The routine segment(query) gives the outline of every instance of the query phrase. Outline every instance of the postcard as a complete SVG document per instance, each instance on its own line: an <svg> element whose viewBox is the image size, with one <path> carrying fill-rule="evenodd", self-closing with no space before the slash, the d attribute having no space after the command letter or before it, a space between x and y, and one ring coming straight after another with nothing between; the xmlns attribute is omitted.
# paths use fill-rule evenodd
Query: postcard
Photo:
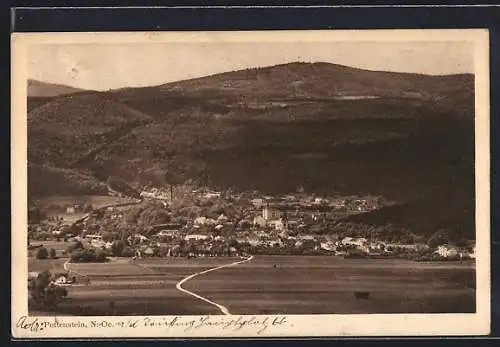
<svg viewBox="0 0 500 347"><path fill-rule="evenodd" d="M487 335L490 329L489 31L480 29L445 30L332 30L310 31L13 33L12 42L12 335L17 338L245 338L274 337Z"/></svg>

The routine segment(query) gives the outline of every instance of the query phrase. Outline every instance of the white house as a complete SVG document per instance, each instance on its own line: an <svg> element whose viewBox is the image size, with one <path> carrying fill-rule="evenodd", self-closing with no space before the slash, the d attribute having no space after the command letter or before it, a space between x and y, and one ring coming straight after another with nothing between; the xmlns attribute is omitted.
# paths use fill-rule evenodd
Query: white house
<svg viewBox="0 0 500 347"><path fill-rule="evenodd" d="M251 202L254 206L254 207L259 208L261 208L262 207L264 203L263 199L259 198L254 198L256 199L252 199Z"/></svg>
<svg viewBox="0 0 500 347"><path fill-rule="evenodd" d="M201 217L197 217L194 221L194 224L197 225L204 225L206 222L207 218L203 216L199 216Z"/></svg>
<svg viewBox="0 0 500 347"><path fill-rule="evenodd" d="M148 240L148 238L140 234L137 233L132 236L129 236L127 239L128 243L130 244L135 240L139 240L140 242L144 242Z"/></svg>
<svg viewBox="0 0 500 347"><path fill-rule="evenodd" d="M62 275L60 276L55 279L54 279L53 283L57 285L64 285L68 283L67 278L65 275Z"/></svg>
<svg viewBox="0 0 500 347"><path fill-rule="evenodd" d="M216 224L216 221L213 219L202 216L199 217L198 217L194 220L194 224L197 225L211 225Z"/></svg>
<svg viewBox="0 0 500 347"><path fill-rule="evenodd" d="M255 216L253 220L253 225L256 226L263 228L264 227L268 224L267 223L265 218L259 215L257 216Z"/></svg>
<svg viewBox="0 0 500 347"><path fill-rule="evenodd" d="M170 230L162 230L155 235L162 237L169 236L169 237L174 236L176 235L176 231Z"/></svg>
<svg viewBox="0 0 500 347"><path fill-rule="evenodd" d="M458 255L458 251L457 248L446 244L444 245L442 245L438 246L435 252L440 255L440 256L445 258L450 257L456 256Z"/></svg>
<svg viewBox="0 0 500 347"><path fill-rule="evenodd" d="M330 242L322 242L320 245L321 248L328 251L335 251L336 248L334 244Z"/></svg>
<svg viewBox="0 0 500 347"><path fill-rule="evenodd" d="M184 240L189 241L194 240L198 241L199 240L205 240L209 238L209 236L207 235L193 234L189 234L184 237Z"/></svg>
<svg viewBox="0 0 500 347"><path fill-rule="evenodd" d="M261 245L263 242L260 240L256 238L248 238L247 241L250 245L255 246Z"/></svg>
<svg viewBox="0 0 500 347"><path fill-rule="evenodd" d="M39 274L39 272L28 272L28 277L29 281L31 279L37 278Z"/></svg>
<svg viewBox="0 0 500 347"><path fill-rule="evenodd" d="M221 194L220 192L209 192L205 194L204 197L208 199L217 198L218 198L222 195Z"/></svg>
<svg viewBox="0 0 500 347"><path fill-rule="evenodd" d="M345 245L364 246L367 242L367 239L365 238L358 238L346 237L342 239L341 243L344 245Z"/></svg>
<svg viewBox="0 0 500 347"><path fill-rule="evenodd" d="M104 241L100 240L101 241L95 240L94 241L90 241L92 242L90 243L92 247L99 248L105 248L106 243Z"/></svg>
<svg viewBox="0 0 500 347"><path fill-rule="evenodd" d="M224 223L228 221L228 217L224 214L223 213L217 218L217 222L220 223Z"/></svg>
<svg viewBox="0 0 500 347"><path fill-rule="evenodd" d="M313 204L314 204L318 205L323 203L324 200L321 198L315 198L313 202Z"/></svg>
<svg viewBox="0 0 500 347"><path fill-rule="evenodd" d="M270 220L269 225L273 226L276 230L280 230L278 231L284 230L284 224L282 220L280 219L272 221L271 222Z"/></svg>
<svg viewBox="0 0 500 347"><path fill-rule="evenodd" d="M142 242L147 241L148 239L147 237L141 234L137 233L135 235L134 233L134 238L138 239Z"/></svg>
<svg viewBox="0 0 500 347"><path fill-rule="evenodd" d="M75 208L72 206L66 208L66 213L69 214L74 214L75 212Z"/></svg>
<svg viewBox="0 0 500 347"><path fill-rule="evenodd" d="M300 240L307 241L314 241L315 239L314 235L302 235L298 237Z"/></svg>
<svg viewBox="0 0 500 347"><path fill-rule="evenodd" d="M93 242L102 241L102 237L103 236L99 235L90 234L85 236L85 240L91 243ZM82 241L78 236L74 238L76 239L74 240Z"/></svg>

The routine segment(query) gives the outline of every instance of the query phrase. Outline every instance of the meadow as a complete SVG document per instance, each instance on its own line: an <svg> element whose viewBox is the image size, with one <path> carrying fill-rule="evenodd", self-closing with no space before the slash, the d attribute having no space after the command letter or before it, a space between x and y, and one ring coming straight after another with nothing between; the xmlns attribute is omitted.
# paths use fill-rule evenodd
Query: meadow
<svg viewBox="0 0 500 347"><path fill-rule="evenodd" d="M40 260L33 257L28 257L28 272L41 272L47 270L53 272L64 272L64 264L67 258L47 259Z"/></svg>
<svg viewBox="0 0 500 347"><path fill-rule="evenodd" d="M185 288L227 307L232 314L359 314L382 313L468 313L475 312L475 278L474 263L417 263L409 261L393 260L342 259L333 257L283 256L262 256L239 266L221 269L196 278L186 283ZM370 292L369 299L356 299L354 292Z"/></svg>
<svg viewBox="0 0 500 347"><path fill-rule="evenodd" d="M69 294L68 300L58 306L55 313L75 315L181 315L218 314L217 308L182 293L175 288L176 283L186 276L205 268L211 268L208 264L201 268L199 262L188 263L185 259L179 259L182 264L172 264L168 271L158 272L141 265L132 263L130 259L113 259L110 263L100 264L70 264L69 269L90 279L90 283L82 286L67 287ZM159 266L165 268L163 259L158 259Z"/></svg>
<svg viewBox="0 0 500 347"><path fill-rule="evenodd" d="M250 262L200 275L184 283L184 288L227 307L232 314L354 314L389 313L475 313L475 271L473 262L451 263L419 263L397 260L344 259L324 256L257 256ZM89 278L91 283L83 286L69 287L69 300L58 307L58 313L77 315L192 315L221 314L217 308L177 290L176 285L182 278L201 271L233 262L238 259L221 258L189 259L183 258L153 259L134 260L117 259L105 264L71 264L70 269ZM357 299L353 294L358 291L370 292L369 299Z"/></svg>

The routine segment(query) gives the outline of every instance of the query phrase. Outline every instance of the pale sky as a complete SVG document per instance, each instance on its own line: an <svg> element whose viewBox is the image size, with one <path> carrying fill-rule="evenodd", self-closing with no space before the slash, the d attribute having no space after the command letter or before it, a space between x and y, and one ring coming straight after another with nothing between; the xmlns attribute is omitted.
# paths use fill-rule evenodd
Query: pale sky
<svg viewBox="0 0 500 347"><path fill-rule="evenodd" d="M469 42L351 42L307 42L303 43L285 42L239 43L232 42L194 43L186 42L154 43L86 44L43 44L30 46L28 54L28 78L87 89L104 90L126 87L148 86L209 75L217 73L255 67L260 67L298 61L307 62L328 62L371 70L421 73L436 75L474 72L473 55L473 45Z"/></svg>

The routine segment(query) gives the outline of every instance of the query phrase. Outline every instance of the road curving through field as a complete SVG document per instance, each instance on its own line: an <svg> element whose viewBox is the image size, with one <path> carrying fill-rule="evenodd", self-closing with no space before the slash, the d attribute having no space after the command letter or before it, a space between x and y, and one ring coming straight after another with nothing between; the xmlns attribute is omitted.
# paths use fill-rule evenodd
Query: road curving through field
<svg viewBox="0 0 500 347"><path fill-rule="evenodd" d="M198 276L214 271L248 262L252 260L253 256L244 259L243 260L224 265L212 268L199 272L190 275L184 278L176 284L176 288L180 291L210 304L217 307L224 315L231 315L231 314L226 307L208 299L188 290L185 289L181 286L188 281Z"/></svg>

